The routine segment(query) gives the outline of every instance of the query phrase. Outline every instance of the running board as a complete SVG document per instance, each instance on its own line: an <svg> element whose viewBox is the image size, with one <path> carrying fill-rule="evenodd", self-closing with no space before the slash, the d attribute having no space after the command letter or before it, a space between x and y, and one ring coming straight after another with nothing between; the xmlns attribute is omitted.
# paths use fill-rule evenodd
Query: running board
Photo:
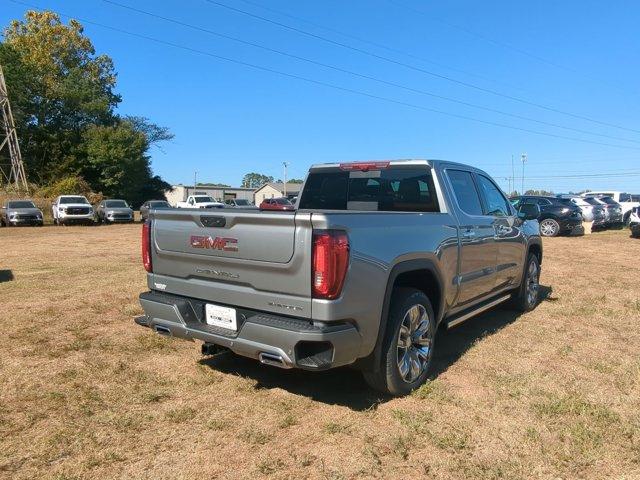
<svg viewBox="0 0 640 480"><path fill-rule="evenodd" d="M452 319L446 322L447 329L450 329L481 313L494 307L510 299L512 294L508 294L491 301L476 308L470 311Z"/></svg>

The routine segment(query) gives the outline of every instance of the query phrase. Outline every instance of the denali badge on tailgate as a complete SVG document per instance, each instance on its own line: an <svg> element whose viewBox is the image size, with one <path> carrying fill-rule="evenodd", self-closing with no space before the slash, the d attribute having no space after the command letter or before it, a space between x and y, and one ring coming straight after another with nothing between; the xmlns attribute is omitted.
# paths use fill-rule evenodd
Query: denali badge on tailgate
<svg viewBox="0 0 640 480"><path fill-rule="evenodd" d="M223 237L199 236L194 235L190 237L190 245L194 248L202 248L226 251L235 252L239 251L237 246L238 240L234 238Z"/></svg>

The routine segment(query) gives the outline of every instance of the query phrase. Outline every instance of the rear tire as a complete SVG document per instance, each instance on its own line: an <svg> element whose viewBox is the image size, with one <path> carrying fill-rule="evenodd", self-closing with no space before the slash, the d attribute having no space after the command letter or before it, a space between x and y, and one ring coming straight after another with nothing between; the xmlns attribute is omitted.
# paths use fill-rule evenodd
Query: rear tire
<svg viewBox="0 0 640 480"><path fill-rule="evenodd" d="M365 380L371 387L384 393L396 396L406 395L422 385L427 379L433 355L434 342L436 330L436 321L432 306L427 296L420 290L408 288L399 288L394 290L382 346L380 363L376 371L367 371L363 373Z"/></svg>
<svg viewBox="0 0 640 480"><path fill-rule="evenodd" d="M533 253L529 253L523 274L523 277L520 286L514 295L512 302L514 308L521 312L527 312L533 310L537 305L539 301L539 292L540 264L537 256Z"/></svg>
<svg viewBox="0 0 640 480"><path fill-rule="evenodd" d="M560 227L559 223L555 220L551 218L547 218L540 222L540 232L542 236L549 237L553 237L557 236L560 232Z"/></svg>

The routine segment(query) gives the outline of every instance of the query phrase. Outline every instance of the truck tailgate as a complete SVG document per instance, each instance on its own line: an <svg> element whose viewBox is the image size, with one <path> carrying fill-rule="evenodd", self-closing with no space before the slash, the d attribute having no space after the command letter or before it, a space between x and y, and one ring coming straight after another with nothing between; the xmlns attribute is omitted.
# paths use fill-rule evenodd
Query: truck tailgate
<svg viewBox="0 0 640 480"><path fill-rule="evenodd" d="M157 210L152 213L152 249L153 275L151 288L223 304L306 317L311 317L311 274L310 255L312 236L310 214L297 214L293 212L266 212L225 209L212 211L192 210Z"/></svg>

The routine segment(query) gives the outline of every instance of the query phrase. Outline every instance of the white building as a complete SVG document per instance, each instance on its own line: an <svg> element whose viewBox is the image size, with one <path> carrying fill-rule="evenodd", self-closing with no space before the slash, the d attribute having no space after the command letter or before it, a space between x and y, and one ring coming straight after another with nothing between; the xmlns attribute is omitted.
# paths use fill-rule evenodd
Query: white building
<svg viewBox="0 0 640 480"><path fill-rule="evenodd" d="M254 191L254 204L258 205L267 198L275 198L286 197L290 199L294 197L297 197L303 184L297 183L286 183L286 196L285 193L285 187L283 183L279 182L271 182L263 185Z"/></svg>

